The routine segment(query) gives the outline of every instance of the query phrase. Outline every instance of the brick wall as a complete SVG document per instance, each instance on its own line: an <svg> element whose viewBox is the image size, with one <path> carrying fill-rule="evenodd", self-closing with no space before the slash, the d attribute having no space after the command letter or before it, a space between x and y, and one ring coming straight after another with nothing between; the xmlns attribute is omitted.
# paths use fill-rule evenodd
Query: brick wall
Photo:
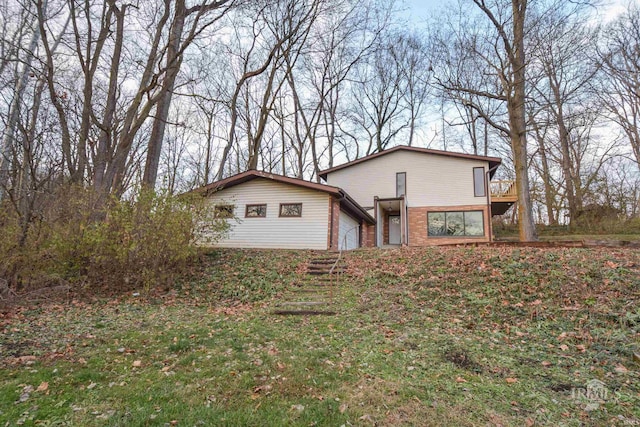
<svg viewBox="0 0 640 427"><path fill-rule="evenodd" d="M412 207L408 208L409 242L409 246L424 246L448 244L476 242L486 242L490 241L489 230L489 222L490 220L488 212L487 205L468 205L464 206L428 207ZM483 211L485 236L477 237L429 237L427 233L427 212L458 211L477 211L479 210Z"/></svg>
<svg viewBox="0 0 640 427"><path fill-rule="evenodd" d="M339 230L340 204L339 200L332 197L329 198L328 234L327 238L329 250L338 250Z"/></svg>
<svg viewBox="0 0 640 427"><path fill-rule="evenodd" d="M375 247L375 226L367 224L368 223L363 223L361 227L362 227L361 236L361 247Z"/></svg>
<svg viewBox="0 0 640 427"><path fill-rule="evenodd" d="M383 240L382 244L386 246L389 242L389 216L387 212L383 211L382 213L383 213L381 220L383 224L383 232L382 236Z"/></svg>

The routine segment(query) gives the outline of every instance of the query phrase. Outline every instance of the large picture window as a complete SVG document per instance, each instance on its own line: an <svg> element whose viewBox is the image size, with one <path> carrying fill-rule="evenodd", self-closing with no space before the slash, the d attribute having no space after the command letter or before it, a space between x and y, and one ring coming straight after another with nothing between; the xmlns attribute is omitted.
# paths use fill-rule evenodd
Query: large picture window
<svg viewBox="0 0 640 427"><path fill-rule="evenodd" d="M281 203L280 206L280 210L279 217L301 217L302 213L302 203Z"/></svg>
<svg viewBox="0 0 640 427"><path fill-rule="evenodd" d="M482 211L452 211L450 212L430 212L427 214L428 224L428 236L433 237L468 236L473 237L484 236L484 224Z"/></svg>

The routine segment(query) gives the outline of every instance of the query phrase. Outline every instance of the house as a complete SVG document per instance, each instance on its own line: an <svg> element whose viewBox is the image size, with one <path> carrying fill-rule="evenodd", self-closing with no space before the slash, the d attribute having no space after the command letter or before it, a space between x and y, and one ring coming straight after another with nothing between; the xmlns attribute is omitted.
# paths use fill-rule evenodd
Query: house
<svg viewBox="0 0 640 427"><path fill-rule="evenodd" d="M491 240L491 215L504 213L515 201L514 182L499 182L500 191L491 195L489 182L502 160L497 158L404 146L399 146L319 172L326 185L259 171L244 172L195 190L207 198L217 216L228 217L232 228L227 238L216 243L221 247L320 249L329 250L392 245L419 246L471 242L486 242Z"/></svg>
<svg viewBox="0 0 640 427"><path fill-rule="evenodd" d="M206 197L216 216L227 218L231 226L228 236L215 244L219 247L309 249L329 250L352 249L362 246L372 246L374 242L368 242L367 237L372 234L368 229L374 227L375 219L369 214L342 189L335 187L280 175L250 170L194 190Z"/></svg>
<svg viewBox="0 0 640 427"><path fill-rule="evenodd" d="M491 228L492 202L488 183L501 163L500 158L464 154L406 146L397 146L320 172L320 177L330 185L342 188L376 220L376 227L367 229L374 235L369 235L366 242L375 242L375 246L392 245L419 246L471 242L486 242L491 240ZM508 201L496 201L495 210L501 213L516 201L514 197Z"/></svg>

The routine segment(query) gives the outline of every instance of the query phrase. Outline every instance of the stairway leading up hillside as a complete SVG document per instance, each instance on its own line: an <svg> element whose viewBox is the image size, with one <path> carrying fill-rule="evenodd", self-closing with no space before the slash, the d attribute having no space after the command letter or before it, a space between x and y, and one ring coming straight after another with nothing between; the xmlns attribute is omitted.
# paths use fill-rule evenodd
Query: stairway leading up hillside
<svg viewBox="0 0 640 427"><path fill-rule="evenodd" d="M274 314L285 315L334 315L333 306L334 293L340 281L340 277L347 271L339 253L326 252L318 255L309 262L304 278L283 294L275 303Z"/></svg>

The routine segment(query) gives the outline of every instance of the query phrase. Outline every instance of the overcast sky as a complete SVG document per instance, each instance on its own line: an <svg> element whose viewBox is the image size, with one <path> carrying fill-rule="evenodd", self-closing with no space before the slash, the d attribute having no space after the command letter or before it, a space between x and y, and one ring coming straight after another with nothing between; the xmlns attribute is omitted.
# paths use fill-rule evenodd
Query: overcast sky
<svg viewBox="0 0 640 427"><path fill-rule="evenodd" d="M455 2L457 0L403 0L407 11L407 16L414 22L417 27L420 27L420 24L428 20L428 17L432 16L442 9L448 4ZM598 13L605 22L611 19L627 9L630 4L640 4L640 0L601 0L602 6L599 7ZM466 0L471 4L471 0Z"/></svg>

